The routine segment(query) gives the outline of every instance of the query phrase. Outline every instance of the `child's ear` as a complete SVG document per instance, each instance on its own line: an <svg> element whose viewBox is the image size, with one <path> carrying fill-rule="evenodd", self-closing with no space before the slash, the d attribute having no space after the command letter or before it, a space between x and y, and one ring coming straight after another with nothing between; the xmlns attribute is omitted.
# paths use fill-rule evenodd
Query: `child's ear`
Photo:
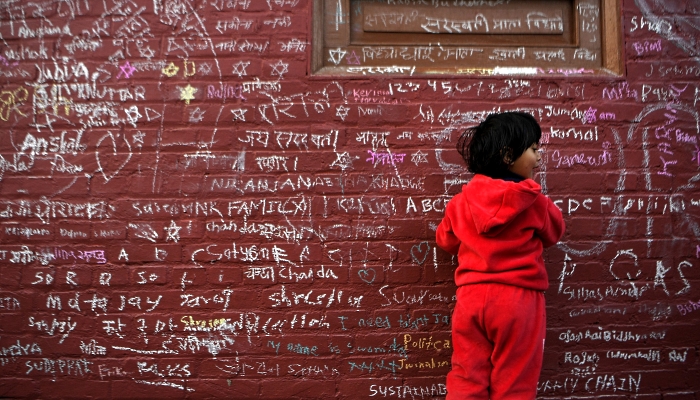
<svg viewBox="0 0 700 400"><path fill-rule="evenodd" d="M501 156L502 154L504 164L508 165L512 165L514 163L513 156L513 152L511 148L503 148L501 151Z"/></svg>

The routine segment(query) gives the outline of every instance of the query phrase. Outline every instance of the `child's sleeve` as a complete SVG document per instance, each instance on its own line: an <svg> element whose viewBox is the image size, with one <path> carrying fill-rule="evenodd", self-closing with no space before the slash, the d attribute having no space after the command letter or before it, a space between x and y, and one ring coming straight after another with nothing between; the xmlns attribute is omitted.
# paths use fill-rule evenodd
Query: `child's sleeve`
<svg viewBox="0 0 700 400"><path fill-rule="evenodd" d="M436 233L436 241L439 247L451 254L456 255L459 249L460 241L454 233L452 229L452 225L449 216L446 211L446 214L438 226Z"/></svg>
<svg viewBox="0 0 700 400"><path fill-rule="evenodd" d="M538 235L542 240L544 247L549 247L557 243L563 235L565 230L565 225L561 211L547 196L546 198L546 214L544 220L544 224L542 228L538 233Z"/></svg>

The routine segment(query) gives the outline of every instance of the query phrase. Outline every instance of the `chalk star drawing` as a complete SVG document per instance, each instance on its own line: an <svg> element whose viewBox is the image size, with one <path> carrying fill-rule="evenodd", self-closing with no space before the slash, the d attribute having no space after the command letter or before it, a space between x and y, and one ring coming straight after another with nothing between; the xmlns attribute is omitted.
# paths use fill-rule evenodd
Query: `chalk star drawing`
<svg viewBox="0 0 700 400"><path fill-rule="evenodd" d="M169 77L173 77L174 76L178 73L179 69L172 61L168 66L162 69L162 73L167 76Z"/></svg>
<svg viewBox="0 0 700 400"><path fill-rule="evenodd" d="M165 241L172 240L177 243L179 241L180 237L179 232L182 228L176 224L174 220L171 220L171 224L169 226L163 227L166 232L166 237Z"/></svg>
<svg viewBox="0 0 700 400"><path fill-rule="evenodd" d="M343 121L344 121L347 116L350 109L349 107L346 107L342 105L341 105L336 108L336 116L340 117Z"/></svg>
<svg viewBox="0 0 700 400"><path fill-rule="evenodd" d="M197 89L188 84L185 88L180 88L180 100L184 100L187 105L189 105L191 100L195 99L194 95L197 91Z"/></svg>
<svg viewBox="0 0 700 400"><path fill-rule="evenodd" d="M207 75L211 74L212 70L211 64L207 62L200 62L199 67L199 72L203 75Z"/></svg>
<svg viewBox="0 0 700 400"><path fill-rule="evenodd" d="M596 122L596 117L597 109L593 109L592 107L588 107L590 108L584 112L583 121L584 124L589 122L592 123Z"/></svg>
<svg viewBox="0 0 700 400"><path fill-rule="evenodd" d="M139 47L138 48L139 54L140 52L141 57L146 58L149 60L155 55L155 52L148 46L147 48Z"/></svg>
<svg viewBox="0 0 700 400"><path fill-rule="evenodd" d="M427 153L425 153L420 150L416 151L418 152L413 153L411 157L411 161L417 166L420 163L428 163L427 157Z"/></svg>
<svg viewBox="0 0 700 400"><path fill-rule="evenodd" d="M231 111L233 115L233 121L241 121L245 122L246 121L245 117L245 113L249 110L246 109L241 108L237 109L232 109Z"/></svg>
<svg viewBox="0 0 700 400"><path fill-rule="evenodd" d="M198 123L202 121L205 113L203 110L202 112L198 106L196 109L190 111L189 121L192 123Z"/></svg>
<svg viewBox="0 0 700 400"><path fill-rule="evenodd" d="M336 159L331 165L331 167L337 167L344 171L345 169L352 168L352 158L347 151L342 153L336 153Z"/></svg>
<svg viewBox="0 0 700 400"><path fill-rule="evenodd" d="M120 66L120 70L121 70L117 76L118 80L122 75L127 78L130 78L132 75L136 70L137 69L132 66L131 66L129 61L126 61L125 65Z"/></svg>
<svg viewBox="0 0 700 400"><path fill-rule="evenodd" d="M283 79L284 74L288 72L288 68L289 64L285 63L281 60L280 60L275 64L269 64L272 68L271 76L278 76Z"/></svg>
<svg viewBox="0 0 700 400"><path fill-rule="evenodd" d="M361 64L359 56L356 54L354 50L352 52L346 59L347 64L354 65L359 65Z"/></svg>
<svg viewBox="0 0 700 400"><path fill-rule="evenodd" d="M139 131L138 132L133 134L132 137L133 142L134 146L140 149L143 146L144 142L143 140L146 135L143 132Z"/></svg>
<svg viewBox="0 0 700 400"><path fill-rule="evenodd" d="M241 61L233 65L233 73L238 75L239 77L246 76L248 75L246 70L247 68L250 64L250 62L247 62Z"/></svg>
<svg viewBox="0 0 700 400"><path fill-rule="evenodd" d="M329 53L330 57L328 61L332 61L335 65L339 65L340 63L347 53L346 51L341 49L342 48L338 48L333 50L329 50Z"/></svg>

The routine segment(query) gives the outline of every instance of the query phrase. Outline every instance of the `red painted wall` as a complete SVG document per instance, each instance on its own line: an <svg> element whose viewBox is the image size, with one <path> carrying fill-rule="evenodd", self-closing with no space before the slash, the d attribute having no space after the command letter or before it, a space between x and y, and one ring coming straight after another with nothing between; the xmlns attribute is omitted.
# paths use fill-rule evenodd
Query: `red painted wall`
<svg viewBox="0 0 700 400"><path fill-rule="evenodd" d="M700 390L698 360L700 305L699 82L698 3L678 1L625 0L622 5L625 75L617 79L578 74L521 76L309 78L311 7L310 1L214 0L103 1L70 0L35 3L5 1L0 8L0 127L0 398L237 398L293 399L442 398L450 362L450 320L454 294L452 258L435 247L434 232L447 202L470 177L453 147L458 134L493 110L530 110L543 126L544 162L536 178L564 212L568 230L560 244L545 253L550 279L546 355L537 395L542 398L588 397L696 399Z"/></svg>

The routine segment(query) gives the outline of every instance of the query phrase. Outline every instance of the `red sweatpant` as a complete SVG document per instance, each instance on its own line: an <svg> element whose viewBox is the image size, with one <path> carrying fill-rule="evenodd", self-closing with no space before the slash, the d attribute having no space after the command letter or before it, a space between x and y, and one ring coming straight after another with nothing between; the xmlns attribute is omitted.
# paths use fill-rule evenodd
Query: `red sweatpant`
<svg viewBox="0 0 700 400"><path fill-rule="evenodd" d="M487 283L461 286L457 291L457 301L452 320L452 335L453 345L452 368L447 377L447 400L468 399L500 400L505 399L535 399L538 381L542 365L546 323L546 316L544 296L542 292L502 284Z"/></svg>

